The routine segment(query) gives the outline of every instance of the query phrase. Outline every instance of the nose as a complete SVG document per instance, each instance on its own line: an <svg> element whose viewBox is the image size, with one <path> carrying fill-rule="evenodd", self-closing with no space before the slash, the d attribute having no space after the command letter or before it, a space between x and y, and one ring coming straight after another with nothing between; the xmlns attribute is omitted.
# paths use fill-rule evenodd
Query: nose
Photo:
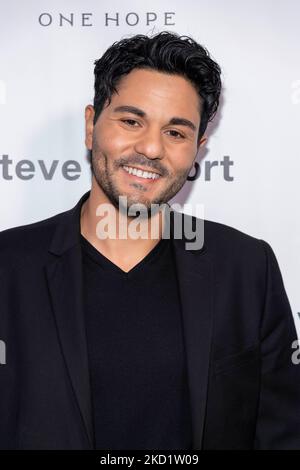
<svg viewBox="0 0 300 470"><path fill-rule="evenodd" d="M153 129L147 129L135 144L134 148L136 152L144 155L150 159L163 159L163 150L164 152L162 138L160 131L156 129L152 128Z"/></svg>

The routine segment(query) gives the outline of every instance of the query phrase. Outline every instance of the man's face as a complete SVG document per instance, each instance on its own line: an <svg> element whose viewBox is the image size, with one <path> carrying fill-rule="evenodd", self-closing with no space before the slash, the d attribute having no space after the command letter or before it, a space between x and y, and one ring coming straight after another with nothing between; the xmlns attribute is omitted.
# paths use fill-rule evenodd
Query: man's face
<svg viewBox="0 0 300 470"><path fill-rule="evenodd" d="M94 113L94 106L88 105L85 110L86 122L86 144L88 149L92 151L92 166L94 182L103 196L119 210L119 196L127 196L127 205L142 203L150 210L151 204L162 204L168 202L183 186L192 166L199 147L197 140L200 122L199 105L199 96L189 81L177 75L169 75L151 70L134 69L122 78L117 88L118 93L113 94L110 106L106 103L95 125L92 124ZM147 178L131 173L130 168L155 173L155 180L147 173ZM178 120L170 124L171 118L179 118L190 122L189 126ZM200 145L204 143L207 138L201 138ZM137 109L123 109L119 107L129 107Z"/></svg>

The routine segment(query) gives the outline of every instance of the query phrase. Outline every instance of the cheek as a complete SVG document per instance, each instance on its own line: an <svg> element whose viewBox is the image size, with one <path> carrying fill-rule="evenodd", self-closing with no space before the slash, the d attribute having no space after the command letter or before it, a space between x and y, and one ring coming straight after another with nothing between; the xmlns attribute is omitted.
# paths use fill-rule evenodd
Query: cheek
<svg viewBox="0 0 300 470"><path fill-rule="evenodd" d="M176 151L171 152L169 159L169 165L171 169L172 167L172 172L175 174L180 174L184 175L185 173L190 171L191 166L193 165L194 155L189 155L190 151L191 150L187 150L185 153L181 148L180 151L176 152Z"/></svg>
<svg viewBox="0 0 300 470"><path fill-rule="evenodd" d="M112 124L108 127L104 128L98 127L96 135L97 149L106 154L118 157L122 155L128 148L129 144L127 139L120 133L116 130Z"/></svg>

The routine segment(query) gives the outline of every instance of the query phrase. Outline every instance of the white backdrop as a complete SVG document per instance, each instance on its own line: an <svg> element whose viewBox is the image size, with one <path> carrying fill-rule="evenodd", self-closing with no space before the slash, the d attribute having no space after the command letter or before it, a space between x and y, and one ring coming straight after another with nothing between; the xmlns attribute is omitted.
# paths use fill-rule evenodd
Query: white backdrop
<svg viewBox="0 0 300 470"><path fill-rule="evenodd" d="M295 318L298 334L300 330L300 291L299 286L300 242L299 198L296 184L300 173L300 3L295 0L209 0L182 0L141 2L64 0L1 1L0 11L0 230L41 220L72 207L83 193L90 188L90 171L84 144L84 107L93 100L93 64L114 41L137 33L147 34L168 30L191 36L207 48L223 70L223 97L219 113L214 125L209 125L209 139L201 166L201 175L196 181L187 183L171 203L204 203L204 218L227 224L270 243L277 257ZM229 173L225 173L222 163L228 159ZM210 175L207 168L213 164Z"/></svg>

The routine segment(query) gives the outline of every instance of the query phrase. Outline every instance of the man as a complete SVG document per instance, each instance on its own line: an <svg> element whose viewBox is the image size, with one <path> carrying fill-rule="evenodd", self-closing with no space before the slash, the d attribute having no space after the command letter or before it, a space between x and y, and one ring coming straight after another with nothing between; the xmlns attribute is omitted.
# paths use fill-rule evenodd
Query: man
<svg viewBox="0 0 300 470"><path fill-rule="evenodd" d="M163 31L152 38L140 35L114 43L96 63L94 105L85 107L86 145L91 152L92 186L73 208L42 221L6 230L0 233L1 339L6 346L6 360L0 370L0 448L39 449L289 449L300 448L300 369L292 360L293 345L298 336L276 258L269 244L225 225L188 216L181 217L166 204L184 185L200 147L205 144L204 131L217 110L221 88L220 69L205 49L190 38ZM174 232L186 222L196 224L196 239L203 226L204 242L187 249L191 234L183 230L180 238ZM144 237L136 237L137 220ZM157 237L152 237L149 222L153 222Z"/></svg>

